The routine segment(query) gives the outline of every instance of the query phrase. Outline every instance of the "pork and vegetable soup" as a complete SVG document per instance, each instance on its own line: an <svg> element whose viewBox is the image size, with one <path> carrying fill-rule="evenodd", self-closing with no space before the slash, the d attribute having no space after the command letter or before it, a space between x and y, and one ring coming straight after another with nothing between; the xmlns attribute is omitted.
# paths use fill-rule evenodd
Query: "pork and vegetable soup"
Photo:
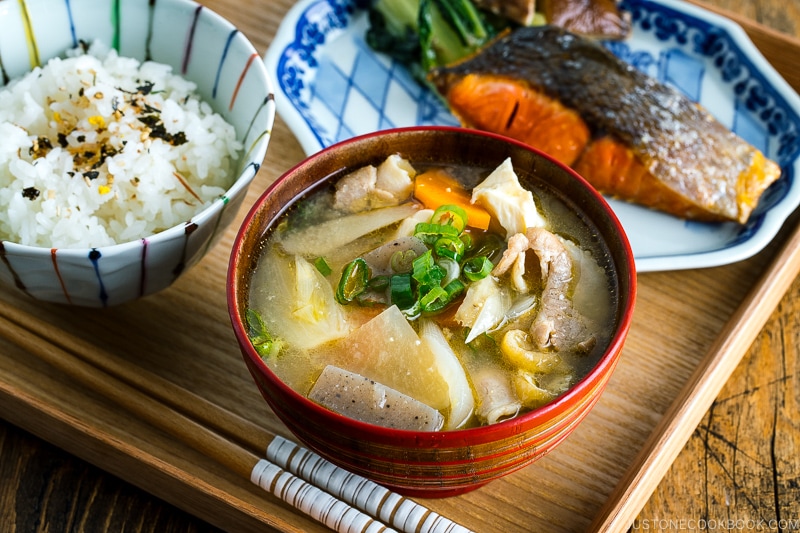
<svg viewBox="0 0 800 533"><path fill-rule="evenodd" d="M349 417L387 427L426 431L452 430L496 423L542 406L565 392L592 368L608 346L617 318L617 283L606 248L594 229L552 192L538 186L533 193L509 159L490 169L418 163L397 154L349 173L327 189L315 191L294 204L266 238L251 282L247 322L251 341L266 364L291 387L319 404Z"/></svg>

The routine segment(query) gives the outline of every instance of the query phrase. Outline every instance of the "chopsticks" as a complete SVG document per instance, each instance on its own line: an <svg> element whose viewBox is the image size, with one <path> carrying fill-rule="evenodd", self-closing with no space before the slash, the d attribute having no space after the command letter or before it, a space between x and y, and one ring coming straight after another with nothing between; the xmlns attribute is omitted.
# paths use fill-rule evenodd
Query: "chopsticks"
<svg viewBox="0 0 800 533"><path fill-rule="evenodd" d="M394 531L391 525L406 533L468 533L468 529L369 480L341 469L319 456L278 435L274 435L155 374L105 352L61 329L52 341L53 328L42 320L0 301L0 333L6 338L88 388L111 400L146 422L165 431L191 447L273 494L288 504L338 532L359 533L376 533ZM267 457L260 457L251 450L265 451Z"/></svg>
<svg viewBox="0 0 800 533"><path fill-rule="evenodd" d="M592 524L590 532L614 532L628 529L701 421L731 375L749 349L790 286L800 273L800 224L783 244L777 260L773 261L734 313L647 441Z"/></svg>

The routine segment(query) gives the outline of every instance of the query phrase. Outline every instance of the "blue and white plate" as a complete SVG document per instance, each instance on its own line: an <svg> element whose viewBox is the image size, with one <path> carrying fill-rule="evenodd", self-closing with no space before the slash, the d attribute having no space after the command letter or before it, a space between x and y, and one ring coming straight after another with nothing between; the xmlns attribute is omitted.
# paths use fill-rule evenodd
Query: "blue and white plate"
<svg viewBox="0 0 800 533"><path fill-rule="evenodd" d="M639 272L711 267L746 259L766 246L800 202L800 185L796 179L800 149L800 98L763 57L739 26L727 19L678 0L623 0L621 7L632 15L633 34L623 42L607 42L607 46L618 56L665 83L673 85L707 108L716 118L778 163L784 172L780 180L766 192L749 222L744 226L733 223L702 223L687 221L621 201L609 200L630 239ZM364 40L369 21L358 0L301 0L287 15L264 58L268 69L277 82L277 110L309 155L336 142L358 135L388 128L418 125L455 125L459 124L435 96L415 82L402 66L371 50Z"/></svg>

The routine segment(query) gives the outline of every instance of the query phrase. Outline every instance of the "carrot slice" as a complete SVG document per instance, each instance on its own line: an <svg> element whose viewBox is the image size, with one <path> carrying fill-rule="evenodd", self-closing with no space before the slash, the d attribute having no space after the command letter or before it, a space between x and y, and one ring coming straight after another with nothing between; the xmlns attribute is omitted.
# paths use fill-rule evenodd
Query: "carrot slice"
<svg viewBox="0 0 800 533"><path fill-rule="evenodd" d="M426 208L435 209L442 205L454 204L463 208L467 214L467 225L474 228L484 230L488 229L491 218L490 213L481 207L471 203L471 194L463 188L460 183L445 171L440 169L432 169L416 176L414 183L414 195Z"/></svg>

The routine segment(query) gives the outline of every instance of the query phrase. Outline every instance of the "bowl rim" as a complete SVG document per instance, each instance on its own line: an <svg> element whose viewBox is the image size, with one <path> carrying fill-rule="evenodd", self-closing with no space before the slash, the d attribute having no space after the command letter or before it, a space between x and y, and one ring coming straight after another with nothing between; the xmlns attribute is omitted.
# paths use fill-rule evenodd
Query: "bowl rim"
<svg viewBox="0 0 800 533"><path fill-rule="evenodd" d="M261 114L266 113L264 124L265 134L260 136L248 146L244 144L247 127L242 131L236 130L237 140L242 143L242 150L234 163L235 167L231 172L235 177L221 194L212 200L203 208L185 220L155 233L104 246L74 247L40 246L23 244L10 239L0 238L4 253L10 256L23 255L34 257L50 256L55 249L63 257L83 257L94 251L99 251L105 254L123 253L131 249L137 249L144 240L150 245L168 241L184 236L186 226L193 223L199 224L223 209L229 202L230 198L237 196L253 182L265 160L274 127L274 123L277 112L275 98L276 86L263 61L252 61L249 67L266 89L264 101L252 118L250 124L255 123ZM216 24L235 29L240 38L236 40L250 56L258 58L259 54L250 38L234 26L229 20L210 8L199 3L195 0L165 0L190 11L202 7L206 15ZM0 85L0 92L8 85ZM43 61L41 66L45 66L49 59ZM184 78L186 74L177 74ZM218 109L213 109L215 113L219 113Z"/></svg>
<svg viewBox="0 0 800 533"><path fill-rule="evenodd" d="M534 427L566 411L613 368L619 360L626 337L632 323L637 291L637 278L634 258L630 243L619 220L604 197L579 174L542 151L516 140L494 133L454 126L409 126L366 133L335 143L304 159L286 171L265 190L254 203L243 220L234 240L228 266L226 289L229 315L236 337L243 355L262 372L263 377L283 393L312 411L315 415L330 419L345 431L388 442L412 441L440 446L484 443L511 435L522 434L526 427ZM264 363L251 344L239 310L237 294L239 286L238 265L243 257L241 247L255 218L272 192L304 167L313 165L314 161L344 146L391 134L405 134L410 133L432 132L438 135L448 135L455 133L489 138L514 145L548 160L575 179L600 206L614 232L619 236L620 254L624 257L625 279L620 278L619 285L629 287L628 293L620 294L620 311L616 329L605 350L596 363L579 381L551 402L510 419L488 425L462 429L432 431L423 431L389 428L360 421L332 411L314 402L287 385Z"/></svg>

